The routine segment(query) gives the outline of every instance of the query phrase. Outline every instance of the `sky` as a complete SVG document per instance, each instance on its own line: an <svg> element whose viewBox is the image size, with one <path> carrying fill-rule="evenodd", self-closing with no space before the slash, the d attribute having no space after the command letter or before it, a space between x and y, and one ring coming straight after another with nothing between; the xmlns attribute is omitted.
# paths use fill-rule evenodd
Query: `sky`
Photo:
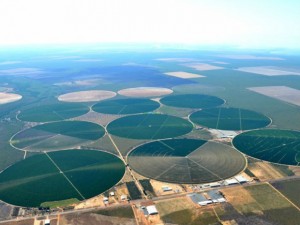
<svg viewBox="0 0 300 225"><path fill-rule="evenodd" d="M230 45L245 48L258 48L262 47L269 48L300 48L300 0L295 0L0 0L0 45L58 43L85 43L104 42L174 43L208 45Z"/></svg>

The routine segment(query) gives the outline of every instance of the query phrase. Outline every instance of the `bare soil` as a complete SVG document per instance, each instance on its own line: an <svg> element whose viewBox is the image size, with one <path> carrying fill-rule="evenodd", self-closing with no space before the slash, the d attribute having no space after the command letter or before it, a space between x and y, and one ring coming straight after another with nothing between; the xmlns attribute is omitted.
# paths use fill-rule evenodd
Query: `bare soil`
<svg viewBox="0 0 300 225"><path fill-rule="evenodd" d="M205 77L205 76L197 74L185 72L179 71L177 72L168 72L163 74L167 75L177 77L185 79L196 78L200 78Z"/></svg>
<svg viewBox="0 0 300 225"><path fill-rule="evenodd" d="M266 86L264 87L255 87L247 88L250 90L266 96L274 98L280 100L300 106L300 90L295 89L285 86Z"/></svg>
<svg viewBox="0 0 300 225"><path fill-rule="evenodd" d="M202 63L188 63L190 64L185 64L183 65L200 71L215 70L224 69L223 67L211 65L212 64Z"/></svg>
<svg viewBox="0 0 300 225"><path fill-rule="evenodd" d="M61 95L58 98L59 101L70 102L88 102L99 101L111 98L115 96L116 96L116 94L115 92L100 90L88 90L90 91L85 91L73 92Z"/></svg>
<svg viewBox="0 0 300 225"><path fill-rule="evenodd" d="M10 93L0 92L0 104L4 104L17 101L21 99L22 97L22 96L18 94Z"/></svg>
<svg viewBox="0 0 300 225"><path fill-rule="evenodd" d="M123 89L119 91L118 90L118 94L129 97L153 97L167 95L172 93L173 92L171 89L158 87L135 87L137 88L133 88Z"/></svg>

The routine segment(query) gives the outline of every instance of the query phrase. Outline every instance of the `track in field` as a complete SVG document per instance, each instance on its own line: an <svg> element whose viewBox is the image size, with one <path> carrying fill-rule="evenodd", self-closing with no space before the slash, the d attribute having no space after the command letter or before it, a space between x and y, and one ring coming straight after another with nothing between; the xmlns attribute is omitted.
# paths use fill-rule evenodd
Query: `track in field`
<svg viewBox="0 0 300 225"><path fill-rule="evenodd" d="M0 173L0 199L10 204L29 207L38 207L44 202L58 201L73 198L80 200L88 199L101 193L115 185L123 176L125 171L125 167L121 159L111 154L99 151L87 150L66 150L62 151L44 153L33 156L17 163Z"/></svg>
<svg viewBox="0 0 300 225"><path fill-rule="evenodd" d="M193 128L193 125L188 121L184 119L177 117L168 115L156 114L142 114L138 115L135 115L123 117L113 121L109 125L108 123L107 129L110 134L115 135L121 137L135 139L158 139L174 137L180 136L190 132Z"/></svg>
<svg viewBox="0 0 300 225"><path fill-rule="evenodd" d="M243 155L229 146L223 144L195 139L170 139L166 140L156 141L139 146L129 153L128 158L128 162L132 169L144 176L165 182L176 183L196 184L201 183L206 183L223 180L231 177L242 171L246 165L246 161Z"/></svg>
<svg viewBox="0 0 300 225"><path fill-rule="evenodd" d="M103 127L97 124L89 122L79 121L63 121L59 122L55 122L38 125L28 129L22 131L16 134L11 138L10 142L12 146L16 148L21 150L34 151L49 151L65 149L74 148L83 144L89 143L97 140L103 136L105 132Z"/></svg>
<svg viewBox="0 0 300 225"><path fill-rule="evenodd" d="M235 147L240 151L252 157L271 162L276 163L289 165L300 166L300 132L296 131L289 130L265 129L260 130L256 130L245 132L235 137L232 142Z"/></svg>
<svg viewBox="0 0 300 225"><path fill-rule="evenodd" d="M220 108L205 109L192 113L190 116L191 121L202 126L215 129L226 130L247 130L260 128L265 127L271 123L271 120L267 117L259 113L249 110L242 109L238 108L226 108L218 107Z"/></svg>
<svg viewBox="0 0 300 225"><path fill-rule="evenodd" d="M79 103L56 103L58 104L44 105L38 106L31 108L23 110L17 115L18 119L23 121L36 122L45 122L60 121L80 116L85 114L89 112L89 107Z"/></svg>

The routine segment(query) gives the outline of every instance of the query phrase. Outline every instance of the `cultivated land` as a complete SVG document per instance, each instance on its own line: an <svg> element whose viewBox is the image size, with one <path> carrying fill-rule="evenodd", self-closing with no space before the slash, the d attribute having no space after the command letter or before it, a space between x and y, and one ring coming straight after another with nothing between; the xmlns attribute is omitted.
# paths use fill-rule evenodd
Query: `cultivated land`
<svg viewBox="0 0 300 225"><path fill-rule="evenodd" d="M123 162L115 156L101 151L77 150L68 150L41 154L31 157L12 166L0 174L0 198L4 201L15 205L36 207L46 202L56 201L74 198L80 200L88 199L105 191L117 183L122 177L125 170Z"/></svg>
<svg viewBox="0 0 300 225"><path fill-rule="evenodd" d="M142 114L140 115L135 115L123 117L113 121L107 125L107 129L109 133L117 136L122 137L133 139L160 139L180 136L190 132L193 128L192 124L188 121L178 117L166 115L158 114Z"/></svg>
<svg viewBox="0 0 300 225"><path fill-rule="evenodd" d="M226 179L239 173L246 167L246 161L243 155L226 145L202 140L190 139L173 139L169 140L164 140L147 143L136 148L128 155L128 162L132 169L146 177L149 177L156 180L173 183L195 183L195 184L212 182Z"/></svg>
<svg viewBox="0 0 300 225"><path fill-rule="evenodd" d="M266 161L283 164L290 165L300 165L300 132L296 131L283 130L267 129L263 130L259 130L249 131L241 134L235 137L232 142L235 147L242 152L255 158L261 159Z"/></svg>
<svg viewBox="0 0 300 225"><path fill-rule="evenodd" d="M97 124L89 122L79 121L62 121L60 122L55 122L38 125L28 129L22 131L16 134L11 138L10 142L12 146L16 148L21 150L36 151L49 151L72 148L95 141L102 137L104 134L104 128Z"/></svg>
<svg viewBox="0 0 300 225"><path fill-rule="evenodd" d="M58 104L44 105L43 105L23 110L17 115L18 120L33 122L45 122L58 121L80 116L85 114L89 112L89 108L86 106L81 104L73 103L56 103Z"/></svg>
<svg viewBox="0 0 300 225"><path fill-rule="evenodd" d="M60 101L69 102L92 102L99 101L107 99L112 98L117 95L116 94L116 93L111 91L97 90L91 90L87 91L82 91L69 93L58 96L58 100Z"/></svg>
<svg viewBox="0 0 300 225"><path fill-rule="evenodd" d="M186 79L197 78L206 77L198 74L191 73L180 71L177 72L171 72L163 73L169 76L172 76L181 78Z"/></svg>
<svg viewBox="0 0 300 225"><path fill-rule="evenodd" d="M39 106L57 104L57 96L69 93L92 90L105 90L121 94L126 89L133 98L145 98L161 96L165 94L181 95L196 94L214 96L224 100L224 107L249 110L263 114L272 119L271 129L300 130L299 105L292 104L251 91L249 87L270 87L285 86L300 91L300 76L286 76L285 73L299 73L299 56L262 53L231 52L187 51L183 50L173 51L161 49L156 52L126 51L103 51L97 47L84 49L73 46L62 50L58 48L18 52L15 50L6 54L0 53L1 68L0 75L0 92L17 93L23 96L22 100L0 105L0 165L1 171L19 165L18 161L26 163L37 154L45 155L44 150L59 150L66 149L72 144L77 149L97 149L123 155L127 164L126 155L135 148L150 141L143 139L134 139L112 135L105 135L101 138L88 141L79 139L69 134L61 137L60 133L55 137L33 144L39 152L20 151L12 147L9 140L16 133L35 126L36 122L24 122L16 119L17 113ZM152 179L148 180L141 175L131 170L131 166L127 165L126 174L122 180L123 184L115 186L100 195L77 204L78 199L72 198L51 202L42 202L44 206L70 208L75 207L65 205L76 204L75 211L51 212L51 224L135 224L135 221L118 217L120 211L127 213L131 210L105 211L121 205L133 207L138 223L148 224L158 222L159 216L145 218L139 206L141 199L128 202L119 200L122 194L129 194L126 184L134 198L145 198L142 188L152 197L156 194L155 201L163 222L177 224L195 224L199 225L216 224L265 224L299 225L299 210L290 202L293 199L286 194L282 195L270 186L251 191L247 189L265 181L280 180L280 184L289 183L287 191L297 198L298 182L288 182L299 176L299 166L279 166L248 157L250 163L245 172L256 180L243 185L221 187L220 191L226 193L227 203L215 204L205 207L200 207L196 204L187 205L188 198L183 197L186 191L207 190L196 184L190 185L174 183L164 183ZM124 133L133 131L141 135L148 132L159 133L162 129L164 134L185 138L204 139L208 141L199 147L199 152L210 146L213 150L205 151L211 155L218 149L224 153L224 145L215 143L224 142L229 149L231 138L221 138L211 133L209 129L196 126L185 134L177 134L183 127L177 124L150 130L155 124L146 120L140 124L146 127L135 130L139 125L125 128L126 124L122 125ZM5 224L40 224L44 217L38 217L44 213L36 209L19 209L1 202L0 207L0 220L14 218L19 214L18 220L22 219L20 215L32 216L37 220L13 221ZM153 115L162 114L172 115L186 123L190 114L206 107L182 106L162 106L153 112ZM91 110L86 114L73 118L77 120L84 120L105 126L120 117L120 115L97 113ZM86 185L93 186L95 177L104 177L93 171L93 166L88 165L81 174ZM174 76L165 76L168 71L180 71L193 74L199 73L206 77L199 79L184 79ZM264 67L267 74L277 76L261 76L236 70L244 67ZM38 130L31 133L28 143L47 135L52 131ZM44 187L57 178L58 182L62 173L57 173L57 176L50 176L39 182L39 187ZM110 191L115 191L116 197L109 196L109 204L104 207L103 196L108 196ZM89 160L80 155L79 159L72 153L71 158L80 162L89 164ZM33 182L49 174L41 165L42 170ZM95 215L89 207L103 207L99 213L104 215ZM72 129L79 134L86 129L79 126ZM149 172L149 168L154 169L158 160L143 169ZM164 185L172 187L173 191L161 192ZM185 151L175 151L179 156L173 157L183 159ZM49 194L39 189L37 192L40 197ZM60 193L73 190L71 184L67 183L68 187ZM297 143L299 138L291 138L288 144ZM85 103L89 108L98 102L92 101ZM166 201L165 207L158 207L159 201ZM225 68L199 71L197 69L211 69L215 66ZM0 183L0 189L4 188L9 182ZM220 57L223 55L239 55L239 57ZM225 168L217 161L215 167ZM32 173L36 171L35 166L30 166ZM103 178L97 189L106 182ZM225 172L232 169L231 165L224 169ZM173 158L167 154L164 161ZM159 135L154 138L163 138L166 136ZM232 198L228 194L228 190L233 190L231 194ZM64 159L64 163L68 164L70 160ZM65 179L60 183L65 187ZM15 196L15 192L5 196ZM100 132L87 135L91 137ZM77 210L84 208L82 214ZM189 98L180 100L185 103ZM240 203L236 204L235 199L239 199ZM185 64L193 64L194 68ZM53 116L52 111L46 113ZM86 176L84 172L92 172ZM101 162L101 167L107 164ZM285 152L277 153L282 156ZM42 117L38 113L35 117ZM163 120L157 122L162 125ZM30 133L23 133L24 137ZM190 155L186 157L189 162ZM20 194L26 189L22 188ZM156 103L161 100L156 98ZM259 138L254 141L260 142ZM142 87L136 89L131 87ZM163 158L160 154L159 159Z"/></svg>
<svg viewBox="0 0 300 225"><path fill-rule="evenodd" d="M158 87L138 87L134 88L130 88L124 89L118 91L118 94L129 97L136 97L134 98L141 97L156 97L171 94L173 91L171 89Z"/></svg>
<svg viewBox="0 0 300 225"><path fill-rule="evenodd" d="M295 105L300 106L300 90L284 86L267 86L263 87L255 87L247 88L250 90L269 97L273 98L290 103L294 104Z"/></svg>
<svg viewBox="0 0 300 225"><path fill-rule="evenodd" d="M0 92L0 104L4 104L17 101L23 98L22 97L22 96L18 94L10 93Z"/></svg>
<svg viewBox="0 0 300 225"><path fill-rule="evenodd" d="M197 70L201 71L216 70L224 69L223 67L211 65L212 64L200 63L186 63L188 64L183 64L183 65L194 69Z"/></svg>
<svg viewBox="0 0 300 225"><path fill-rule="evenodd" d="M163 104L169 106L184 108L210 108L219 106L223 104L224 104L224 100L214 96L205 95L197 94L186 94L184 95L173 95L164 97L159 101Z"/></svg>
<svg viewBox="0 0 300 225"><path fill-rule="evenodd" d="M243 109L233 108L226 108L218 107L220 108L205 109L192 113L190 116L191 121L202 126L203 126L215 129L226 130L247 130L261 128L266 126L270 124L271 120L267 117L259 113L252 111Z"/></svg>
<svg viewBox="0 0 300 225"><path fill-rule="evenodd" d="M300 186L300 179L298 178L299 179L294 179L286 181L277 181L271 183L272 185L273 186L289 199L292 202L300 208L299 188Z"/></svg>
<svg viewBox="0 0 300 225"><path fill-rule="evenodd" d="M103 101L96 104L92 107L93 110L99 113L110 114L135 114L139 113L150 112L160 107L160 104L157 102L149 99L131 98L129 99L122 99Z"/></svg>
<svg viewBox="0 0 300 225"><path fill-rule="evenodd" d="M257 66L259 67L242 67L235 70L251 73L258 74L268 76L274 76L291 75L300 75L300 72L297 72L292 69L279 67L261 66Z"/></svg>

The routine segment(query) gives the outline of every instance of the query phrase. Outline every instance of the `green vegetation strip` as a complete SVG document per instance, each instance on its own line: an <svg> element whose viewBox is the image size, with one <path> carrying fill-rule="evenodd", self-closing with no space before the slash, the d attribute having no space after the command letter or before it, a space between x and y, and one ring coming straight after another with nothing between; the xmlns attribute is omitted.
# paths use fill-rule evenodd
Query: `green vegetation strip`
<svg viewBox="0 0 300 225"><path fill-rule="evenodd" d="M128 156L128 162L132 169L144 176L150 178L166 182L190 184L195 183L207 183L226 179L235 175L242 171L245 167L246 161L242 154L227 145L195 139L169 139L167 140L155 141L140 146L134 149Z"/></svg>
<svg viewBox="0 0 300 225"><path fill-rule="evenodd" d="M23 110L21 110L20 114L18 114L17 118L24 121L35 122L44 122L59 121L79 116L83 115L89 112L89 108L86 106L82 104L74 103L58 103L56 104L46 105L42 105Z"/></svg>
<svg viewBox="0 0 300 225"><path fill-rule="evenodd" d="M267 117L259 113L252 111L243 109L235 108L214 108L212 109L204 109L191 114L190 119L195 123L209 128L225 130L247 130L261 128L266 126L270 124L271 120Z"/></svg>
<svg viewBox="0 0 300 225"><path fill-rule="evenodd" d="M246 154L255 158L275 163L290 165L299 165L300 161L300 132L296 131L287 130L267 129L258 130L250 131L243 133L237 136L233 140L233 144L237 149Z"/></svg>
<svg viewBox="0 0 300 225"><path fill-rule="evenodd" d="M192 124L188 121L178 117L166 115L158 114L142 114L140 115L135 115L123 117L113 121L106 127L109 133L117 136L122 137L134 139L158 139L174 137L183 135L190 132L193 128Z"/></svg>
<svg viewBox="0 0 300 225"><path fill-rule="evenodd" d="M167 96L161 99L160 102L165 105L169 106L185 108L210 108L219 106L223 104L224 104L224 100L217 97L213 96L198 94L186 94L182 95L175 95Z"/></svg>
<svg viewBox="0 0 300 225"><path fill-rule="evenodd" d="M134 114L138 113L149 112L155 110L161 105L157 102L153 101L149 99L143 99L133 98L131 99L122 99L103 101L96 104L92 107L93 110L100 113L113 114Z"/></svg>
<svg viewBox="0 0 300 225"><path fill-rule="evenodd" d="M105 132L103 127L97 124L89 122L81 121L62 121L60 122L56 122L48 123L36 126L20 132L15 135L11 140L11 144L15 147L19 149L34 151L48 151L53 150L66 149L78 146L85 143L97 140L103 136Z"/></svg>
<svg viewBox="0 0 300 225"><path fill-rule="evenodd" d="M45 154L36 155L22 161L8 168L0 174L0 199L11 204L29 207L36 207L43 204L70 199L74 199L81 200L93 197L107 190L117 183L123 176L125 169L123 162L118 157L101 151L83 150L67 150L63 151L47 153L49 157Z"/></svg>

